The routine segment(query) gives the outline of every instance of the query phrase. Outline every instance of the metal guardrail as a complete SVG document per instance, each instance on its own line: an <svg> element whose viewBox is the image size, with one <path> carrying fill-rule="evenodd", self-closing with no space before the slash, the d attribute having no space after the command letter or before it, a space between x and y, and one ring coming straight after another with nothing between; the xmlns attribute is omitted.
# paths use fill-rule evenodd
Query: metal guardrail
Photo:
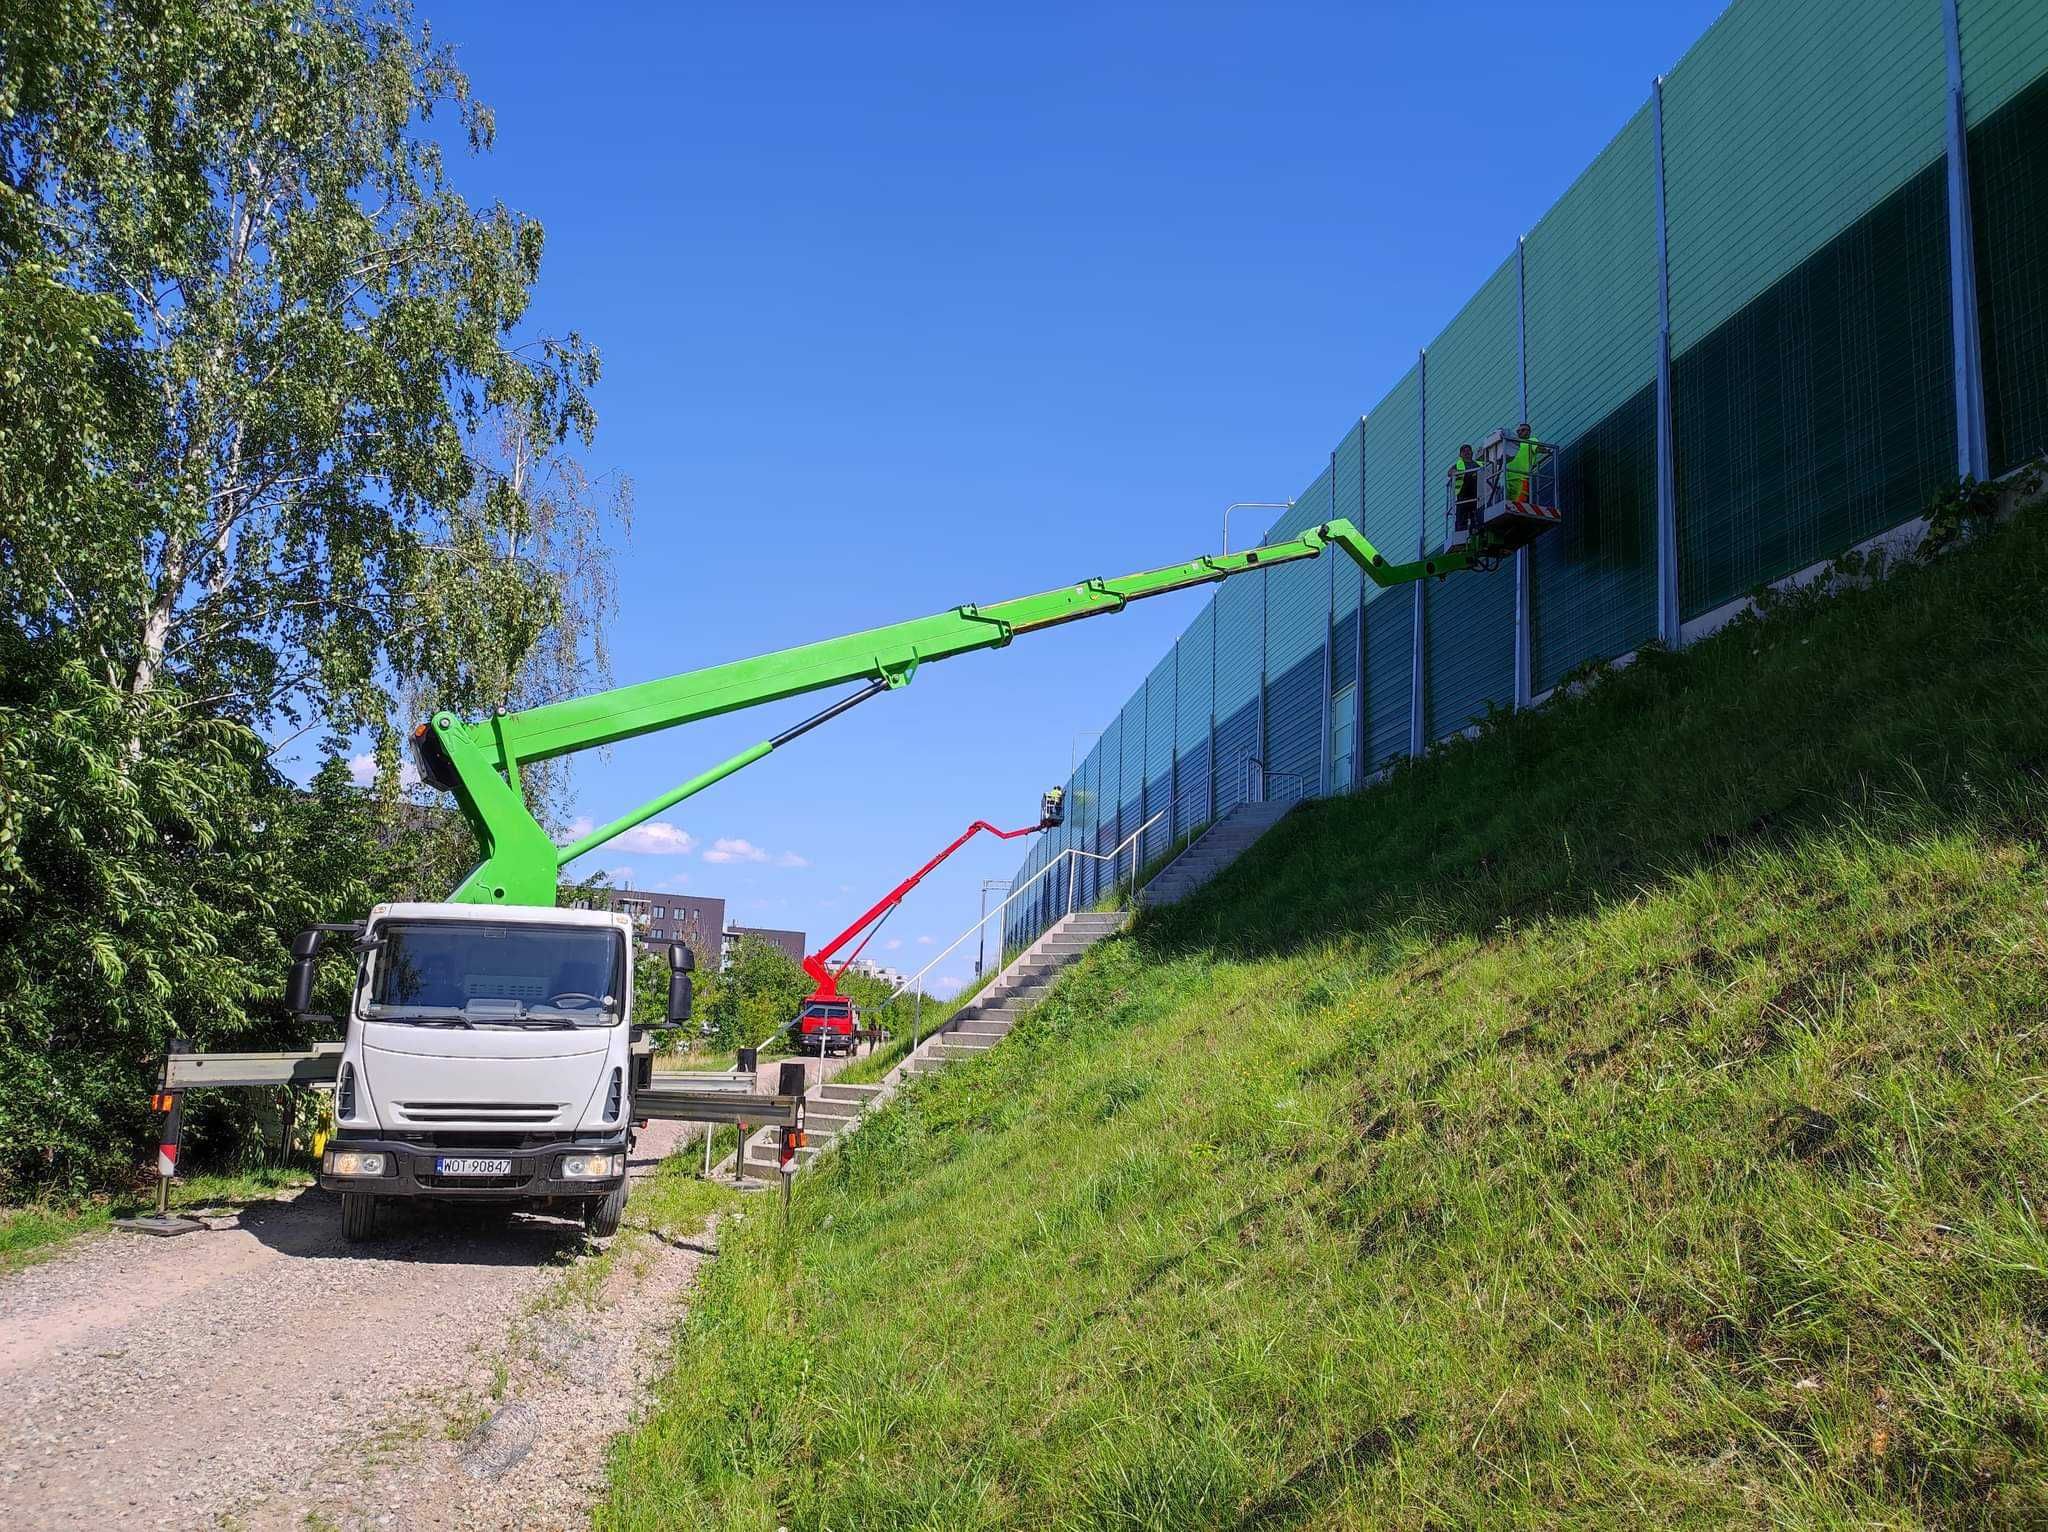
<svg viewBox="0 0 2048 1532"><path fill-rule="evenodd" d="M797 1126L801 1121L802 1095L766 1095L723 1089L686 1089L662 1086L658 1076L654 1085L634 1091L630 1108L635 1117L720 1124L745 1123L751 1127Z"/></svg>

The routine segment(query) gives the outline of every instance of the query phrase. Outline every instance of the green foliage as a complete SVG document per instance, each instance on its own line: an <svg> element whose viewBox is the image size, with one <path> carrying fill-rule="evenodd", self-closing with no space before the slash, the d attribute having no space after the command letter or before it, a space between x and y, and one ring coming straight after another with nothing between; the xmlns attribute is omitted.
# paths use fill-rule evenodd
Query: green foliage
<svg viewBox="0 0 2048 1532"><path fill-rule="evenodd" d="M358 916L391 877L404 847L381 830L369 799L349 785L344 765L332 755L306 793L273 771L261 741L242 725L183 707L168 690L132 696L15 632L0 627L0 1078L0 1192L39 1182L75 1188L119 1179L136 1165L153 1122L146 1105L155 1061L175 1035L202 1045L285 1046L301 1041L279 1004L289 936L311 922ZM194 1116L203 1149L207 1114Z"/></svg>
<svg viewBox="0 0 2048 1532"><path fill-rule="evenodd" d="M1097 947L995 1051L912 1085L799 1183L790 1230L753 1219L726 1235L654 1411L616 1450L600 1527L2030 1526L2048 1523L2048 1246L2039 1211L2048 1179L2048 873L2048 517L2033 515L1949 558L1739 625L1680 655L1657 652L1353 797L1305 805L1204 893Z"/></svg>
<svg viewBox="0 0 2048 1532"><path fill-rule="evenodd" d="M749 935L741 939L729 968L721 975L708 1004L699 1007L713 1045L723 1050L775 1041L791 1023L813 986L799 964L771 942Z"/></svg>
<svg viewBox="0 0 2048 1532"><path fill-rule="evenodd" d="M594 485L570 454L590 440L597 357L579 338L521 335L543 247L539 225L504 206L472 207L452 185L443 137L487 148L491 117L401 0L197 0L171 7L74 0L10 7L0 28L0 625L0 1121L0 1195L119 1181L139 1159L154 1061L170 1037L262 1048L298 1040L277 1005L287 938L305 922L359 917L374 898L443 894L476 851L450 816L400 794L397 717L440 704L479 713L575 689L606 672L601 628L613 601L604 531L625 518L625 487ZM246 1096L194 1107L194 1148L229 1150L255 1112ZM281 778L269 755L312 731L336 736L309 790ZM367 729L377 741L378 794L351 790L337 743ZM542 816L558 812L563 778L543 768L525 782Z"/></svg>
<svg viewBox="0 0 2048 1532"><path fill-rule="evenodd" d="M2043 459L2025 466L2007 480L1988 483L1967 475L1931 499L1923 511L1928 525L1919 551L1922 557L1932 557L1949 551L1990 525L2008 494L2022 501L2031 499L2041 489L2044 473Z"/></svg>

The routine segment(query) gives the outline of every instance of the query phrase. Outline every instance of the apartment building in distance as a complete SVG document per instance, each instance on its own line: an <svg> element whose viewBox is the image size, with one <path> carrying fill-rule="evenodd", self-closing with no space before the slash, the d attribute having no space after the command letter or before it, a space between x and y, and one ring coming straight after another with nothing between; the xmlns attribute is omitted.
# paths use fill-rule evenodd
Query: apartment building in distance
<svg viewBox="0 0 2048 1532"><path fill-rule="evenodd" d="M807 951L805 932L772 928L736 926L724 927L722 945L722 965L728 967L743 938L752 937L779 948L794 961L801 963Z"/></svg>

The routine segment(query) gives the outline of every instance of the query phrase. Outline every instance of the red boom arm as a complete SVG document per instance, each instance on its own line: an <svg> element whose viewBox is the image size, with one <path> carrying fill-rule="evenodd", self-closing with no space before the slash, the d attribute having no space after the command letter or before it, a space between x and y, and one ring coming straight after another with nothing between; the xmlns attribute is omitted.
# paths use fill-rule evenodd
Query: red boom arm
<svg viewBox="0 0 2048 1532"><path fill-rule="evenodd" d="M1037 832L1046 827L1042 823L1011 830L1000 830L984 821L977 821L831 941L803 960L803 968L818 984L811 1001L837 999L836 979L843 975L878 927L878 922L896 907L922 879L978 833L985 831L1001 839L1010 839ZM866 935L836 970L827 966L834 955L850 941L865 931Z"/></svg>

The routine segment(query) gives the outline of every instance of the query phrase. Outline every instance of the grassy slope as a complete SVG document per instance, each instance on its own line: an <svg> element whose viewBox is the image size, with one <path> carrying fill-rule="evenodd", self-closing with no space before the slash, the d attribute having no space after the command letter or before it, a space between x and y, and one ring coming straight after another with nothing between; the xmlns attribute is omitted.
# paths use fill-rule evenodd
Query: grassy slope
<svg viewBox="0 0 2048 1532"><path fill-rule="evenodd" d="M801 1185L792 1230L751 1219L714 1264L654 1413L617 1448L602 1526L1031 1527L2048 1524L2048 878L2048 514L1963 556L1637 666L1350 799L1305 807L1201 899L1099 949L991 1056L918 1085Z"/></svg>

